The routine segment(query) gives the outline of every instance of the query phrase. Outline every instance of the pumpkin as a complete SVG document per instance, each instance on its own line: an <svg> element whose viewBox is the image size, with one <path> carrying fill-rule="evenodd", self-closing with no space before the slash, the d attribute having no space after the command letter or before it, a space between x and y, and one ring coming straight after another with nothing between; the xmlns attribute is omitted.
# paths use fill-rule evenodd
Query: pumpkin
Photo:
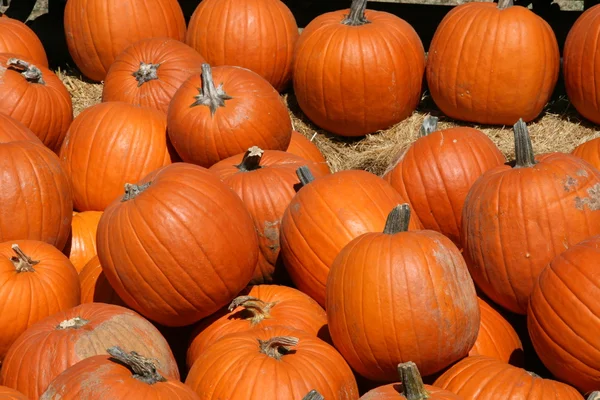
<svg viewBox="0 0 600 400"><path fill-rule="evenodd" d="M366 10L367 0L352 0L351 9L326 13L317 17L306 26L297 44L294 65L293 85L298 104L307 117L318 126L338 135L349 136L360 136L390 127L411 115L420 101L425 63L424 49L421 40L413 28L406 22L393 14L372 10Z"/></svg>
<svg viewBox="0 0 600 400"><path fill-rule="evenodd" d="M89 107L77 116L70 128L60 152L61 163L72 181L74 207L79 211L102 211L114 200L122 195L124 185L129 182L136 182L160 167L170 164L171 160L167 145L166 120L165 115L154 109L121 102L108 102Z"/></svg>
<svg viewBox="0 0 600 400"><path fill-rule="evenodd" d="M0 143L0 205L0 242L21 239L37 240L46 242L62 250L68 239L72 217L72 200L69 179L61 167L58 157L51 151L42 145L31 141L20 141L16 142Z"/></svg>
<svg viewBox="0 0 600 400"><path fill-rule="evenodd" d="M600 169L600 138L596 138L582 143L573 150L572 154L583 159L594 166L595 168Z"/></svg>
<svg viewBox="0 0 600 400"><path fill-rule="evenodd" d="M597 102L598 87L596 85L596 79L600 79L600 71L595 64L595 59L592 55L596 54L599 45L597 40L600 36L600 23L598 19L600 9L597 5L585 10L579 17L570 29L564 45L563 58L563 72L566 91L569 99L578 112L584 117L596 124L600 124L600 108Z"/></svg>
<svg viewBox="0 0 600 400"><path fill-rule="evenodd" d="M281 91L287 87L291 79L294 48L299 35L295 18L289 8L281 0L205 0L198 5L189 22L186 42L204 56L212 66L234 65L252 70L268 81L276 90Z"/></svg>
<svg viewBox="0 0 600 400"><path fill-rule="evenodd" d="M163 37L145 39L133 44L118 55L108 71L103 85L102 101L121 101L136 105L154 108L166 114L170 101L178 88L191 75L201 72L201 66L205 61L203 57L192 48L177 40Z"/></svg>
<svg viewBox="0 0 600 400"><path fill-rule="evenodd" d="M491 357L481 356L474 356L465 358L452 366L434 382L434 386L448 390L462 397L466 400L490 400L501 399L538 400L579 400L584 399L575 389L563 383L547 379L543 379L536 375Z"/></svg>
<svg viewBox="0 0 600 400"><path fill-rule="evenodd" d="M257 285L251 287L233 300L229 307L209 317L198 324L192 335L192 339L187 352L187 365L189 369L199 357L204 352L218 340L228 334L250 330L251 329L279 325L301 330L323 339L327 337L327 317L325 312L313 299L296 289L284 286L268 285Z"/></svg>
<svg viewBox="0 0 600 400"><path fill-rule="evenodd" d="M522 343L517 333L510 323L497 311L485 301L478 297L481 318L479 331L476 342L469 352L469 356L482 355L494 358L513 365L520 367L524 365L524 356Z"/></svg>
<svg viewBox="0 0 600 400"><path fill-rule="evenodd" d="M216 342L203 353L194 364L187 377L185 383L206 400L228 399L233 400L244 400L255 398L270 400L303 398L311 389L317 390L326 399L346 400L359 398L356 382L351 370L340 354L330 345L308 333L283 326L275 326L231 334Z"/></svg>
<svg viewBox="0 0 600 400"><path fill-rule="evenodd" d="M57 313L38 322L21 335L11 347L3 363L0 378L3 385L16 389L33 399L37 399L46 389L52 380L70 367L85 359L96 355L107 354L105 349L115 345L135 351L155 360L157 368L169 379L180 379L176 363L166 341L152 324L131 310L114 305L95 303L85 304Z"/></svg>
<svg viewBox="0 0 600 400"><path fill-rule="evenodd" d="M554 257L584 239L600 233L600 173L588 163L572 155L561 153L552 153L535 157L526 126L522 120L514 125L516 161L511 165L504 165L488 171L474 183L465 201L462 218L462 241L465 245L464 255L475 283L494 302L510 311L520 314L526 314L528 301L535 282L543 269Z"/></svg>
<svg viewBox="0 0 600 400"><path fill-rule="evenodd" d="M260 252L258 261L251 284L271 283L275 282L280 283L285 280L287 274L279 256L280 252L280 245L279 234L281 219L288 205L296 193L295 188L299 181L295 171L302 166L308 166L314 176L320 177L324 175L315 164L300 157L282 151L270 150L265 151L253 145L246 153L231 157L214 164L210 169L241 198L252 216L259 240Z"/></svg>
<svg viewBox="0 0 600 400"><path fill-rule="evenodd" d="M45 145L54 151L58 151L61 145L73 118L72 100L68 91L62 82L53 72L41 65L36 65L31 61L21 56L2 52L0 56L0 112L9 116L19 121L29 128Z"/></svg>
<svg viewBox="0 0 600 400"><path fill-rule="evenodd" d="M354 370L362 376L373 381L393 382L397 377L397 363L414 361L423 375L432 375L465 356L476 341L480 320L480 315L475 288L459 249L449 239L437 232L428 230L408 231L410 212L408 204L396 206L390 213L382 233L364 233L345 245L332 264L327 282L326 303L329 329L333 343Z"/></svg>
<svg viewBox="0 0 600 400"><path fill-rule="evenodd" d="M0 143L3 143L15 141L31 141L39 144L43 144L36 135L27 127L17 120L7 115L0 113Z"/></svg>
<svg viewBox="0 0 600 400"><path fill-rule="evenodd" d="M384 177L395 188L401 193L406 193L407 200L425 228L440 232L452 240L457 246L461 247L460 234L462 210L466 196L473 183L486 171L505 163L506 159L494 143L481 131L468 127L459 127L437 130L437 117L426 117L421 130L421 137L413 143L400 160Z"/></svg>
<svg viewBox="0 0 600 400"><path fill-rule="evenodd" d="M143 39L157 37L167 37L182 41L185 37L186 27L184 16L177 0L67 0L64 15L64 27L69 52L79 70L88 78L95 81L104 80L108 70L118 55L130 45Z"/></svg>
<svg viewBox="0 0 600 400"><path fill-rule="evenodd" d="M550 99L558 78L560 62L559 48L553 30L544 19L522 6L513 6L513 0L502 0L498 3L478 2L462 4L452 9L443 19L436 30L429 48L426 72L427 83L433 100L444 114L454 119L484 124L512 125L521 118L527 122L536 118Z"/></svg>
<svg viewBox="0 0 600 400"><path fill-rule="evenodd" d="M267 150L286 150L289 144L292 130L291 120L286 107L273 87L257 74L244 68L225 66L212 68L207 64L202 64L202 74L189 77L176 92L170 104L168 112L168 131L172 144L183 161L209 167L219 161L244 152L250 147L255 145Z"/></svg>
<svg viewBox="0 0 600 400"><path fill-rule="evenodd" d="M88 263L87 262L79 274L79 278L81 293L81 303L101 303L121 305L121 306L125 305L116 293L106 278L98 257L96 254Z"/></svg>
<svg viewBox="0 0 600 400"><path fill-rule="evenodd" d="M31 60L41 66L48 68L48 59L44 48L40 40L33 30L24 23L16 19L6 17L0 19L0 53L10 53L20 55Z"/></svg>
<svg viewBox="0 0 600 400"><path fill-rule="evenodd" d="M318 164L319 170L325 174L330 174L331 172L326 160L317 146L304 135L296 131L292 131L291 140L286 152L293 154L314 162Z"/></svg>
<svg viewBox="0 0 600 400"><path fill-rule="evenodd" d="M28 400L28 397L17 391L13 389L9 388L5 386L0 386L0 398L3 400Z"/></svg>
<svg viewBox="0 0 600 400"><path fill-rule="evenodd" d="M98 257L108 281L125 303L148 318L167 326L183 326L192 324L213 313L230 302L250 281L258 259L258 242L252 219L241 199L213 174L204 168L186 163L175 163L150 174L136 185L128 184L124 196L115 200L105 211L100 221L97 234Z"/></svg>
<svg viewBox="0 0 600 400"><path fill-rule="evenodd" d="M56 248L44 242L28 240L20 240L0 243L0 302L2 309L0 316L0 364L9 348L19 335L34 323L50 315L75 306L80 303L80 293L77 273L68 259Z"/></svg>
<svg viewBox="0 0 600 400"><path fill-rule="evenodd" d="M69 368L53 380L39 400L77 400L81 399L92 400L102 400L108 398L115 400L131 399L133 392L137 398L151 400L199 400L198 395L183 383L173 379L167 379L158 371L154 361L135 352L127 352L117 346L106 349L109 356L99 355L88 358Z"/></svg>
<svg viewBox="0 0 600 400"><path fill-rule="evenodd" d="M71 226L71 236L64 251L68 256L76 270L80 272L87 263L97 254L96 247L96 236L97 228L102 212L94 211L87 211L78 213L74 211Z"/></svg>
<svg viewBox="0 0 600 400"><path fill-rule="evenodd" d="M594 333L594 327L600 324L600 314L595 306L600 280L600 276L596 273L598 256L600 256L600 236L594 236L575 245L556 257L541 273L531 295L527 314L528 330L534 347L540 359L556 378L573 386L583 392L592 391L600 386L600 362L595 355L600 347L600 341Z"/></svg>
<svg viewBox="0 0 600 400"><path fill-rule="evenodd" d="M369 391L362 396L359 400L399 400L403 399L410 400L420 400L424 399L439 400L462 400L462 397L456 395L448 391L428 385L424 385L421 376L415 363L411 362L398 364L398 374L400 378L400 382L386 385L378 387Z"/></svg>
<svg viewBox="0 0 600 400"><path fill-rule="evenodd" d="M281 253L284 264L296 287L310 296L325 307L325 287L330 266L341 249L353 239L366 232L381 231L384 227L387 215L396 205L405 202L404 198L386 182L381 178L368 172L359 170L345 170L310 181L313 177L301 176L302 187L290 203L283 216L280 231ZM411 229L422 228L417 217L411 220Z"/></svg>

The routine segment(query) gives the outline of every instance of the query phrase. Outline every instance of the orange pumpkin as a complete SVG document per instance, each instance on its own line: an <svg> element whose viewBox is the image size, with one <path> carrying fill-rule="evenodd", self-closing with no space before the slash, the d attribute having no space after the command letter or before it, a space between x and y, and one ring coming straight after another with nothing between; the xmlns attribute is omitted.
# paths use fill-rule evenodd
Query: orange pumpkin
<svg viewBox="0 0 600 400"><path fill-rule="evenodd" d="M81 305L48 317L31 326L11 347L3 363L0 373L0 380L3 385L16 389L33 399L38 399L52 381L68 368L89 357L106 353L106 349L115 345L135 351L155 360L157 368L169 379L179 379L179 374L175 360L166 341L153 325L133 311L119 306L95 303Z"/></svg>
<svg viewBox="0 0 600 400"><path fill-rule="evenodd" d="M326 160L317 146L310 140L302 134L296 131L292 131L291 140L289 145L286 151L299 156L305 159L315 162L318 166L320 171L326 174L330 174L331 172Z"/></svg>
<svg viewBox="0 0 600 400"><path fill-rule="evenodd" d="M99 303L114 304L123 306L125 305L116 293L106 278L103 271L97 255L96 255L86 264L79 274L79 279L81 291L81 303Z"/></svg>
<svg viewBox="0 0 600 400"><path fill-rule="evenodd" d="M205 61L203 57L192 48L177 40L163 37L147 39L134 43L117 56L110 68L104 81L102 96L102 101L120 101L141 106L154 108L166 114L170 102L176 91L189 76L201 72L201 66Z"/></svg>
<svg viewBox="0 0 600 400"><path fill-rule="evenodd" d="M276 90L265 80L254 72L238 67L223 66L212 69L207 63L202 65L202 75L193 75L182 84L173 97L168 110L168 131L172 144L183 161L209 167L219 161L244 152L251 146L258 146L266 150L285 150L289 144L292 130L291 121L288 111Z"/></svg>
<svg viewBox="0 0 600 400"><path fill-rule="evenodd" d="M124 184L131 182L136 182L160 167L170 164L171 160L167 145L166 120L165 115L154 109L121 102L110 102L99 104L86 109L73 121L60 152L61 163L72 181L74 208L79 211L102 211L114 200L122 195Z"/></svg>
<svg viewBox="0 0 600 400"><path fill-rule="evenodd" d="M20 55L44 67L48 68L48 59L44 48L40 40L33 30L24 23L16 19L6 17L0 19L0 53L10 53Z"/></svg>
<svg viewBox="0 0 600 400"><path fill-rule="evenodd" d="M73 212L71 228L71 236L64 251L71 261L76 270L80 272L87 263L97 254L96 245L96 236L97 228L102 212L94 211L80 212L82 213Z"/></svg>
<svg viewBox="0 0 600 400"><path fill-rule="evenodd" d="M583 143L578 146L573 150L572 154L583 159L594 166L595 168L600 169L600 138L596 138Z"/></svg>
<svg viewBox="0 0 600 400"><path fill-rule="evenodd" d="M42 144L38 137L27 127L17 120L7 115L0 113L0 143L3 143L15 141L32 141L37 143Z"/></svg>
<svg viewBox="0 0 600 400"><path fill-rule="evenodd" d="M29 398L23 394L11 388L9 388L5 386L0 386L0 398L3 400L29 400Z"/></svg>

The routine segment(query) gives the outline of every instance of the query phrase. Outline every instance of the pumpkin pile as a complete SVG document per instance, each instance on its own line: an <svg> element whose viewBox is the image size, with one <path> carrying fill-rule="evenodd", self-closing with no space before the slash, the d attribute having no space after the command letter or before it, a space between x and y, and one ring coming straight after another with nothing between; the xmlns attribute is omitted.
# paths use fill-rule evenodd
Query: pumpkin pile
<svg viewBox="0 0 600 400"><path fill-rule="evenodd" d="M350 9L319 15L299 34L294 16L281 0L202 0L187 26L177 0L67 0L64 32L71 56L84 76L103 83L102 101L74 117L70 92L51 69L40 39L24 23L0 17L0 399L356 400L360 399L532 400L597 398L600 387L600 309L596 304L600 291L600 138L583 144L572 153L535 154L526 123L539 115L555 87L559 71L559 47L547 23L527 9L503 0L498 4L473 2L455 7L439 25L426 58L420 38L409 24L395 15L367 9L367 0L353 0ZM320 148L295 130L280 92L292 89L304 114L317 125L339 136L363 136L391 126L412 114L420 101L424 76L438 109L449 117L475 123L513 125L516 159L509 161L482 131L466 126L440 130L435 116L424 119L419 138L400 152L382 177L360 170L331 172ZM588 55L600 51L600 6L587 10L571 30L565 49L565 81L574 105L589 120L600 123L595 76L600 70Z"/></svg>

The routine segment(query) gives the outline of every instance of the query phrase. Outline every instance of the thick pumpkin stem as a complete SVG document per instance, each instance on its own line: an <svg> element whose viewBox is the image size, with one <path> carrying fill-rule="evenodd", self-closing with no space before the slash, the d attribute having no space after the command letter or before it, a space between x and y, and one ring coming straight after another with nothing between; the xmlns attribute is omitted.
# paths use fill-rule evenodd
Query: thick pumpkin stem
<svg viewBox="0 0 600 400"><path fill-rule="evenodd" d="M199 95L195 96L196 101L190 106L192 107L200 105L209 107L213 116L219 107L225 107L225 100L229 100L233 98L226 94L223 88L222 82L217 88L215 86L210 65L206 63L202 65L202 89L199 90Z"/></svg>
<svg viewBox="0 0 600 400"><path fill-rule="evenodd" d="M260 352L274 359L279 360L285 355L291 351L290 347L295 346L299 343L299 338L282 336L280 337L274 337L269 340L265 341L258 339L260 350Z"/></svg>
<svg viewBox="0 0 600 400"><path fill-rule="evenodd" d="M157 71L161 64L147 64L143 62L140 62L140 66L138 70L131 74L133 75L138 83L138 87L142 86L145 83L149 81L158 79Z"/></svg>
<svg viewBox="0 0 600 400"><path fill-rule="evenodd" d="M422 378L415 363L413 362L408 362L406 363L402 363L398 365L398 371L402 385L402 393L407 400L422 400L430 398L430 394L426 389L423 383Z"/></svg>
<svg viewBox="0 0 600 400"><path fill-rule="evenodd" d="M408 231L411 212L409 205L407 203L396 206L388 215L383 233L391 235L402 232Z"/></svg>
<svg viewBox="0 0 600 400"><path fill-rule="evenodd" d="M256 325L266 318L270 318L270 312L273 306L277 304L276 302L267 303L260 299L250 296L239 296L232 301L228 308L229 312L233 311L238 307L243 307L247 316L243 319L249 320L252 325Z"/></svg>
<svg viewBox="0 0 600 400"><path fill-rule="evenodd" d="M296 173L300 181L300 186L303 187L314 181L315 178L310 170L307 166L302 166L296 170Z"/></svg>
<svg viewBox="0 0 600 400"><path fill-rule="evenodd" d="M367 0L352 0L350 9L350 13L342 22L342 24L350 26L359 26L364 25L371 22L366 19L365 12L367 5Z"/></svg>
<svg viewBox="0 0 600 400"><path fill-rule="evenodd" d="M589 400L599 400L600 398L600 391L594 391L588 395L586 399Z"/></svg>
<svg viewBox="0 0 600 400"><path fill-rule="evenodd" d="M254 146L248 149L243 158L241 163L236 166L240 171L245 172L253 171L261 168L260 164L264 152L260 147Z"/></svg>
<svg viewBox="0 0 600 400"><path fill-rule="evenodd" d="M313 389L301 400L324 400L324 397L317 391Z"/></svg>
<svg viewBox="0 0 600 400"><path fill-rule="evenodd" d="M16 256L11 257L10 259L18 273L25 272L35 272L34 266L41 262L38 260L34 260L24 253L17 244L12 244L11 248L15 252Z"/></svg>
<svg viewBox="0 0 600 400"><path fill-rule="evenodd" d="M125 185L125 193L121 200L123 202L128 201L133 199L143 192L144 191L150 186L152 182L147 182L147 183L140 185L131 184L127 183Z"/></svg>
<svg viewBox="0 0 600 400"><path fill-rule="evenodd" d="M514 168L528 168L533 166L538 163L535 159L534 151L527 127L524 121L521 119L514 125L515 155L515 164Z"/></svg>
<svg viewBox="0 0 600 400"><path fill-rule="evenodd" d="M79 329L89 323L89 320L84 319L80 317L76 317L71 319L63 321L55 328L58 330L75 329Z"/></svg>
<svg viewBox="0 0 600 400"><path fill-rule="evenodd" d="M513 0L498 0L498 9L502 10L505 9L512 7L514 4Z"/></svg>
<svg viewBox="0 0 600 400"><path fill-rule="evenodd" d="M30 82L44 85L45 83L41 70L35 66L25 61L15 58L10 58L7 62L7 67L15 70L21 72L21 74L26 80Z"/></svg>
<svg viewBox="0 0 600 400"><path fill-rule="evenodd" d="M134 378L151 385L160 382L165 382L166 380L157 370L155 364L149 359L144 357L133 351L128 353L117 346L107 349L107 352L110 356L130 369L133 373Z"/></svg>
<svg viewBox="0 0 600 400"><path fill-rule="evenodd" d="M428 135L436 131L437 131L437 125L439 118L434 116L427 116L424 120L422 125L420 129L420 137L423 137Z"/></svg>

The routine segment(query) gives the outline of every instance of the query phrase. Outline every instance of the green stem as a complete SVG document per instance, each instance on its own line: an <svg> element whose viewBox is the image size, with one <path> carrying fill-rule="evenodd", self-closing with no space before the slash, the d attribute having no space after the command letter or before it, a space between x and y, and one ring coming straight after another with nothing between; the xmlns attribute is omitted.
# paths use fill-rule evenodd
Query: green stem
<svg viewBox="0 0 600 400"><path fill-rule="evenodd" d="M420 129L420 137L423 137L428 135L436 131L437 131L437 125L439 118L434 116L427 116L424 120L422 125Z"/></svg>
<svg viewBox="0 0 600 400"><path fill-rule="evenodd" d="M199 95L195 96L196 101L190 106L192 107L200 105L209 107L212 115L214 115L219 107L225 107L225 101L233 98L225 93L222 82L219 86L215 86L210 65L206 63L202 65L202 87L199 91Z"/></svg>
<svg viewBox="0 0 600 400"><path fill-rule="evenodd" d="M398 365L398 371L402 385L402 393L407 400L424 400L430 398L430 394L426 389L423 383L422 378L415 363L413 362L408 362L406 363L402 363Z"/></svg>
<svg viewBox="0 0 600 400"><path fill-rule="evenodd" d="M533 166L538 163L536 162L533 147L527 127L525 123L521 118L514 126L515 154L515 164L514 168L528 168Z"/></svg>
<svg viewBox="0 0 600 400"><path fill-rule="evenodd" d="M391 235L399 233L408 231L409 224L411 212L409 205L407 203L396 206L388 215L383 233Z"/></svg>
<svg viewBox="0 0 600 400"><path fill-rule="evenodd" d="M371 22L366 19L365 12L367 5L367 0L352 0L350 9L350 13L342 22L342 24L350 26L359 26L364 25Z"/></svg>

